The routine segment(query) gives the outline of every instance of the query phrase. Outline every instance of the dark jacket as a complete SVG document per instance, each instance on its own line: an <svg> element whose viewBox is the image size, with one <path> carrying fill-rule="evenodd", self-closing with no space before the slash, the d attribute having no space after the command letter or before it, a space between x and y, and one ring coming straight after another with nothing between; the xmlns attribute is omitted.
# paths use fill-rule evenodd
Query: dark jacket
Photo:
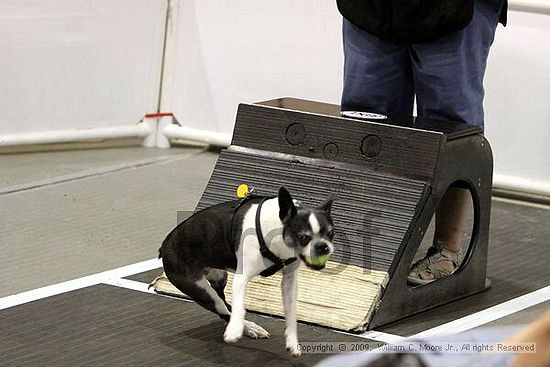
<svg viewBox="0 0 550 367"><path fill-rule="evenodd" d="M416 43L430 41L459 30L467 26L473 17L475 1L483 1L494 4L496 11L500 11L500 22L506 26L507 6L507 0L337 0L337 5L340 12L345 18L360 28L384 40L397 43Z"/></svg>

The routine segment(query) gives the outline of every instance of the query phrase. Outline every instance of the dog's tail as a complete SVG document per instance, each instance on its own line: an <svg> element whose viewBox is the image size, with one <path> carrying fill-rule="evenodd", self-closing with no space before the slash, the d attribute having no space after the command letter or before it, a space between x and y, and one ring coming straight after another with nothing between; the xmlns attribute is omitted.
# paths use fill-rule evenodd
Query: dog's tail
<svg viewBox="0 0 550 367"><path fill-rule="evenodd" d="M171 257L170 254L173 250L173 245L175 233L175 229L174 229L166 236L158 250L158 259L165 258L165 256Z"/></svg>
<svg viewBox="0 0 550 367"><path fill-rule="evenodd" d="M164 240L160 247L158 249L158 259L161 259L163 254L163 248L166 240Z"/></svg>
<svg viewBox="0 0 550 367"><path fill-rule="evenodd" d="M159 259L163 258L163 254L164 254L166 250L166 246L168 246L167 241L168 243L169 239L172 235L172 233L170 233L163 241L161 245L158 250L158 259Z"/></svg>

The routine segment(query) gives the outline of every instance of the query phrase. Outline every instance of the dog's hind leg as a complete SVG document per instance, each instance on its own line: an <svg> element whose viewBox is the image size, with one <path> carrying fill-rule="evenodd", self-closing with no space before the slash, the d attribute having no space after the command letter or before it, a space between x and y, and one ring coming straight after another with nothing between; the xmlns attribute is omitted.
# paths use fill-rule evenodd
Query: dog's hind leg
<svg viewBox="0 0 550 367"><path fill-rule="evenodd" d="M204 308L216 314L225 321L229 321L230 317L230 312L225 303L202 274L195 277L189 278L180 274L173 274L167 273L169 279L172 284L182 292L192 298L197 303Z"/></svg>
<svg viewBox="0 0 550 367"><path fill-rule="evenodd" d="M227 283L227 271L218 269L209 269L207 273L206 272L206 277L209 282L218 295L223 301L228 309L231 310L231 306L226 302L224 290ZM244 320L243 334L251 338L258 339L269 338L270 334L263 328L253 322L246 320Z"/></svg>
<svg viewBox="0 0 550 367"><path fill-rule="evenodd" d="M226 304L225 300L221 298L204 275L197 276L191 278L199 278L196 280L192 280L180 274L167 273L169 281L182 292L192 298L198 304L204 308L216 314L225 321L229 322L231 314ZM270 334L260 326L252 322L245 320L243 334L254 339L268 338Z"/></svg>
<svg viewBox="0 0 550 367"><path fill-rule="evenodd" d="M227 277L228 279L227 271L219 269L214 269L212 268L205 271L206 280L207 279L220 298L222 299L229 311L231 311L231 307L226 301L224 290L227 283Z"/></svg>

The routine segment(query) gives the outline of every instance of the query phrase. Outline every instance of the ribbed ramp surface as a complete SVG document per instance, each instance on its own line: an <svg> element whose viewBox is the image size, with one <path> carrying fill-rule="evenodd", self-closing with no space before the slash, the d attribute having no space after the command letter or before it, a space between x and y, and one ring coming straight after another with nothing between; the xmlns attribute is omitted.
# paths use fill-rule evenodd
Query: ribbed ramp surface
<svg viewBox="0 0 550 367"><path fill-rule="evenodd" d="M417 209L423 202L426 183L377 173L351 165L239 147L232 147L221 153L212 176L197 208L201 209L223 201L234 199L236 187L244 183L255 188L259 195L275 195L280 186L285 186L295 198L310 206L318 205L330 194L336 195L332 213L337 233L335 240L335 253L325 270L317 272L302 267L300 275L298 315L299 320L344 330L358 329L369 321L388 279L388 273ZM247 309L264 313L283 316L280 286L280 274L267 279L258 277L249 284L246 303ZM226 294L230 298L231 283L227 283Z"/></svg>
<svg viewBox="0 0 550 367"><path fill-rule="evenodd" d="M335 253L332 259L338 262L355 265L359 267L387 272L404 237L425 190L425 183L361 170L354 166L335 165L327 166L327 161L303 158L298 156L282 155L266 157L263 151L242 151L228 150L221 152L212 176L198 205L197 210L228 200L234 200L236 188L243 183L254 188L259 195L276 195L280 186L285 186L294 198L309 206L319 205L330 194L336 194L332 214L337 232L335 240Z"/></svg>

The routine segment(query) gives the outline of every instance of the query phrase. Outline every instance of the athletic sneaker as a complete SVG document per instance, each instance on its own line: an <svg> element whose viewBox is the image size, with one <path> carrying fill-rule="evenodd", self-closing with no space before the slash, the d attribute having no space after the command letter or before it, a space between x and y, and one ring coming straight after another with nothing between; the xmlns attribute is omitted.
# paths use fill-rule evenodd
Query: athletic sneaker
<svg viewBox="0 0 550 367"><path fill-rule="evenodd" d="M462 251L456 252L445 249L441 242L437 242L429 248L425 257L415 263L412 267L407 279L409 284L416 285L422 285L452 274L454 273L461 263L464 257Z"/></svg>

